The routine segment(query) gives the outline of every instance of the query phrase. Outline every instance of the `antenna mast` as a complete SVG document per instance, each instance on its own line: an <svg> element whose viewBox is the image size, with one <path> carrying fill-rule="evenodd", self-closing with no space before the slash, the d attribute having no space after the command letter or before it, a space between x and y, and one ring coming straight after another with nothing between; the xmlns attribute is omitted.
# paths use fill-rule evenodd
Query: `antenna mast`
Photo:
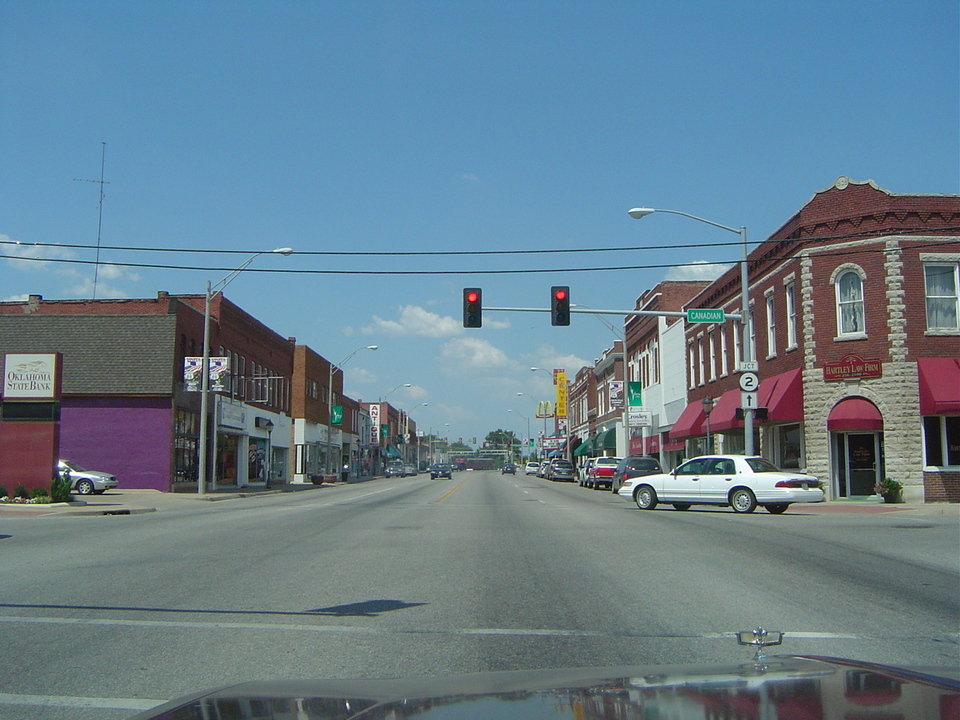
<svg viewBox="0 0 960 720"><path fill-rule="evenodd" d="M99 185L99 196L98 225L96 249L96 256L92 299L96 299L100 255L102 220L102 212L104 195L103 188L104 184L109 184L109 182L104 180L105 154L105 149L106 143L102 140L101 165L100 180L94 180L74 178L74 181L95 183Z"/></svg>

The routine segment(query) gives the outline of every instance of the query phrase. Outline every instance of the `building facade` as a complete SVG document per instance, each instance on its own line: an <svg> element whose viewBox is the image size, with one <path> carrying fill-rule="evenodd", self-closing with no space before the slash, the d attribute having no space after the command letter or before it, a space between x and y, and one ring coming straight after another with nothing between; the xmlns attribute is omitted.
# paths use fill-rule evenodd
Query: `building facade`
<svg viewBox="0 0 960 720"><path fill-rule="evenodd" d="M960 277L960 196L902 195L883 190L870 181L854 182L842 177L831 187L818 192L794 217L749 254L750 346L760 380L756 398L764 415L755 426L755 449L781 467L802 469L826 480L825 489L830 499L873 497L876 483L888 477L902 483L907 501L960 500ZM669 436L687 442L689 452L706 450L706 427L711 426L711 450L742 453L744 445L738 372L743 356L739 323L711 325L688 325L685 332L688 403ZM690 300L687 306L740 312L739 269L733 268Z"/></svg>

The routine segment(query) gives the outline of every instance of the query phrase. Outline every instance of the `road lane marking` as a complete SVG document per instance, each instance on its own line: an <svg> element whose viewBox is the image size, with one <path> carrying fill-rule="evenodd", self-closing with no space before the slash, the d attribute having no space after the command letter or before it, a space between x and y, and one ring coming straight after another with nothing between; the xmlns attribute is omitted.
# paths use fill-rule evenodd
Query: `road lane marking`
<svg viewBox="0 0 960 720"><path fill-rule="evenodd" d="M733 632L659 634L634 632L615 632L596 630L571 630L555 628L383 628L348 625L309 625L305 624L138 620L89 618L6 616L0 616L0 622L7 622L19 625L32 624L143 627L200 630L259 630L325 634L336 633L367 635L419 635L477 636L600 637L654 638L661 639L716 639L729 640L737 635ZM886 637L812 631L783 631L786 638L809 639L848 640L891 639ZM960 637L949 636L952 641Z"/></svg>
<svg viewBox="0 0 960 720"><path fill-rule="evenodd" d="M113 698L37 695L0 693L0 705L16 705L54 707L66 707L108 709L145 711L166 703L168 700L141 698Z"/></svg>
<svg viewBox="0 0 960 720"><path fill-rule="evenodd" d="M435 503L441 503L446 501L456 493L466 482L467 478L464 478L455 485L433 501Z"/></svg>

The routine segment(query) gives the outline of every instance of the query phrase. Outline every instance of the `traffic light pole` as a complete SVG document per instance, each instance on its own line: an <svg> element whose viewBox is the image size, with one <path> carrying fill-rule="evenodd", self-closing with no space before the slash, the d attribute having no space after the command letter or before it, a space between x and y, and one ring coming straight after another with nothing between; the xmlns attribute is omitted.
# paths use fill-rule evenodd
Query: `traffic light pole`
<svg viewBox="0 0 960 720"><path fill-rule="evenodd" d="M595 315L602 314L624 316L651 316L687 318L687 312L671 311L616 310L612 309L571 308L569 312ZM553 311L549 308L496 307L483 306L483 311L524 312L538 312L549 313ZM724 313L724 318L742 320L742 315L738 313Z"/></svg>

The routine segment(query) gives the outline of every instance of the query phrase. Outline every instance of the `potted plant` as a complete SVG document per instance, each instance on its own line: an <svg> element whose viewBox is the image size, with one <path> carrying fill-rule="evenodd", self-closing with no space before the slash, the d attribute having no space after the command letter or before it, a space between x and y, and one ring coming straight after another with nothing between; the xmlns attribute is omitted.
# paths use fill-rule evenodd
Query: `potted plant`
<svg viewBox="0 0 960 720"><path fill-rule="evenodd" d="M881 496L885 503L898 503L902 501L902 496L903 484L890 478L885 479L875 484L875 492Z"/></svg>

